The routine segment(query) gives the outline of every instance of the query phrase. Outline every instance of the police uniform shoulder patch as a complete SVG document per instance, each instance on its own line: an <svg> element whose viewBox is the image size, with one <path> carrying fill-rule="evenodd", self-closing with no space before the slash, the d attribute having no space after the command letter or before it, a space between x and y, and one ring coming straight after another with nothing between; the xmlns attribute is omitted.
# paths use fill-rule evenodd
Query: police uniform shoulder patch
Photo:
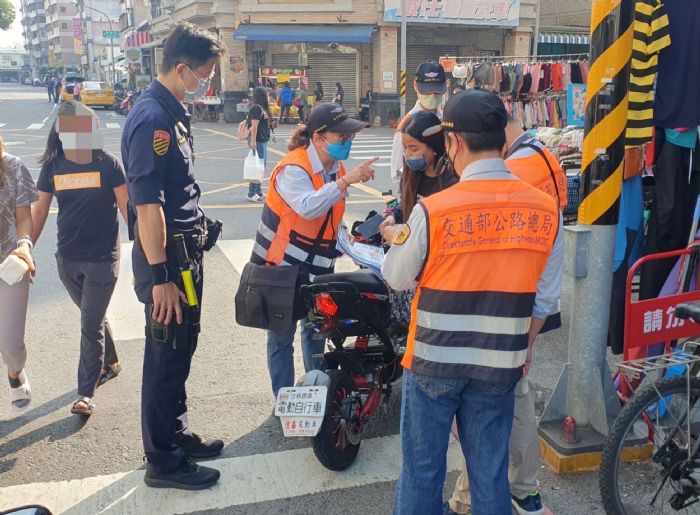
<svg viewBox="0 0 700 515"><path fill-rule="evenodd" d="M157 155L162 156L167 153L171 137L169 132L162 130L155 130L153 136L153 147L154 151Z"/></svg>
<svg viewBox="0 0 700 515"><path fill-rule="evenodd" d="M393 245L403 245L407 240L410 235L411 231L409 225L405 224L402 229L396 237L394 238Z"/></svg>

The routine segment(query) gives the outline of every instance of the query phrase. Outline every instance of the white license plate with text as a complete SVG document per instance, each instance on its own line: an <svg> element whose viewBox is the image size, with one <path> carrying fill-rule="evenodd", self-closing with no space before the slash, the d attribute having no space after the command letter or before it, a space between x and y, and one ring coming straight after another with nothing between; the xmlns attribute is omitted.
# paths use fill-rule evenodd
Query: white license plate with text
<svg viewBox="0 0 700 515"><path fill-rule="evenodd" d="M304 437L312 437L318 435L325 413L327 390L327 386L302 386L300 387L284 387L278 393L275 408L275 415L280 418L285 437L299 436Z"/></svg>

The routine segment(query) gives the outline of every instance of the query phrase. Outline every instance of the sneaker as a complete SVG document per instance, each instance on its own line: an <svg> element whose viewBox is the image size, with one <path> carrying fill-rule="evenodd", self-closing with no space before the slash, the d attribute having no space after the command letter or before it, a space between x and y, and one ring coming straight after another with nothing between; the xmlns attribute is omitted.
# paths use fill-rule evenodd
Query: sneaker
<svg viewBox="0 0 700 515"><path fill-rule="evenodd" d="M254 195L247 194L246 197L249 202L258 202L258 198L257 194L252 194Z"/></svg>
<svg viewBox="0 0 700 515"><path fill-rule="evenodd" d="M543 515L545 512L541 499L541 497L538 491L534 491L527 495L524 499L520 499L515 496L512 496L512 505L513 507L519 515Z"/></svg>
<svg viewBox="0 0 700 515"><path fill-rule="evenodd" d="M202 490L210 487L216 483L220 477L220 472L212 468L199 465L189 458L186 457L176 469L170 472L164 473L159 473L154 470L151 464L147 465L144 481L147 486L154 488L172 488L184 490Z"/></svg>
<svg viewBox="0 0 700 515"><path fill-rule="evenodd" d="M220 454L224 446L223 441L218 439L205 439L195 433L188 435L180 433L175 436L174 443L179 446L188 457L201 459L212 458Z"/></svg>

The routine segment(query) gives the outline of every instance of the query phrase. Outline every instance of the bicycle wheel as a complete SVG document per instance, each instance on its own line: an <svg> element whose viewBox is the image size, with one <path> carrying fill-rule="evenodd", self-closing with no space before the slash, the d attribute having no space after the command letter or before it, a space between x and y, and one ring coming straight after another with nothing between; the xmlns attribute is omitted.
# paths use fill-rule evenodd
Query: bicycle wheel
<svg viewBox="0 0 700 515"><path fill-rule="evenodd" d="M700 396L700 379L693 377L690 383L690 396L687 391L687 381L685 376L677 376L644 383L624 407L612 426L603 450L599 481L602 499L607 515L642 515L671 513L700 514L700 470L700 466L693 463L697 449L700 426L700 405L696 402ZM635 458L635 462L623 463L621 459L623 455Z"/></svg>

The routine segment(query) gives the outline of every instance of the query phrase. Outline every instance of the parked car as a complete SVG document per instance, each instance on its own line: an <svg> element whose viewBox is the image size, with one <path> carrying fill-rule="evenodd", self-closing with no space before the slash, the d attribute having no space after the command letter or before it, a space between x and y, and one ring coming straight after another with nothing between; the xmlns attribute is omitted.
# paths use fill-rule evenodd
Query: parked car
<svg viewBox="0 0 700 515"><path fill-rule="evenodd" d="M75 76L71 76L63 79L62 83L61 96L60 100L63 101L73 100L74 96L74 87L77 81L78 82L82 83L86 80L84 78Z"/></svg>
<svg viewBox="0 0 700 515"><path fill-rule="evenodd" d="M115 97L114 90L108 82L88 81L82 82L81 101L88 106L100 106L111 110L115 101Z"/></svg>

